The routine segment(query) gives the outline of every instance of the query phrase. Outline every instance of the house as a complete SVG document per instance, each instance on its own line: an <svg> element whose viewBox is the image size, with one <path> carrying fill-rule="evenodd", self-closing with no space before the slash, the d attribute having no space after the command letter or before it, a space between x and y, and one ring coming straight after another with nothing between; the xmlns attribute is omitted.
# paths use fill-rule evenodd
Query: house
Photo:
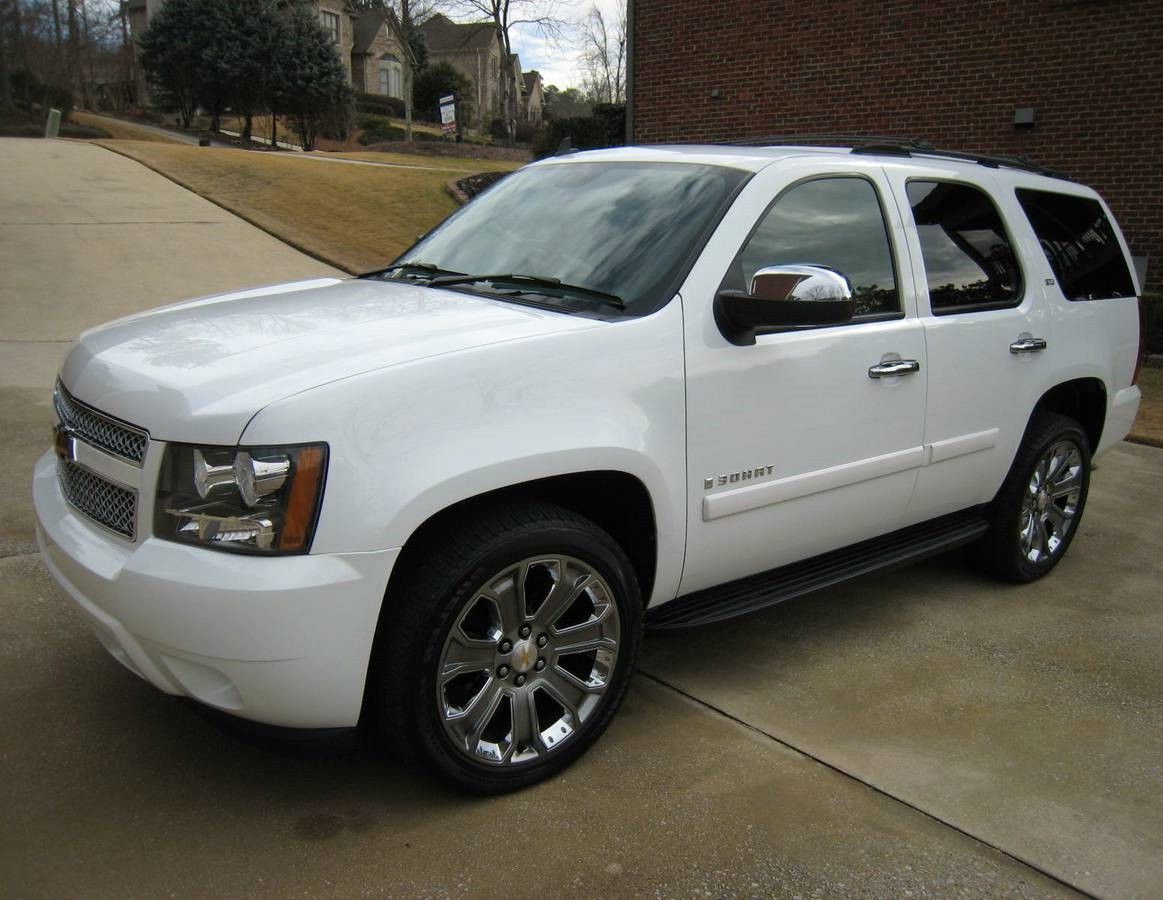
<svg viewBox="0 0 1163 900"><path fill-rule="evenodd" d="M941 147L1028 156L1101 191L1118 218L1134 256L1153 258L1147 272L1147 291L1163 291L1163 173L1158 165L1160 125L1163 120L1163 70L1158 40L1163 31L1163 4L1156 0L1120 0L1116 2L1060 2L1053 0L983 4L969 0L931 0L927 3L885 3L874 0L817 0L813 3L765 4L762 16L749 3L721 4L708 16L704 0L630 0L631 62L629 140L640 144L744 139L750 136L802 134L893 135L923 139Z"/></svg>
<svg viewBox="0 0 1163 900"><path fill-rule="evenodd" d="M522 114L525 121L539 126L543 120L543 110L544 104L543 81L539 71L533 70L524 74L523 79L524 90L523 95Z"/></svg>
<svg viewBox="0 0 1163 900"><path fill-rule="evenodd" d="M503 99L502 82L502 65L503 51L495 26L491 23L456 23L438 12L419 25L426 38L430 64L445 62L468 78L472 85L471 95L467 99L473 105L469 125L483 129L495 117L501 115Z"/></svg>
<svg viewBox="0 0 1163 900"><path fill-rule="evenodd" d="M391 12L382 10L360 12L355 19L352 48L350 52L352 83L355 91L403 99L405 54L392 26Z"/></svg>

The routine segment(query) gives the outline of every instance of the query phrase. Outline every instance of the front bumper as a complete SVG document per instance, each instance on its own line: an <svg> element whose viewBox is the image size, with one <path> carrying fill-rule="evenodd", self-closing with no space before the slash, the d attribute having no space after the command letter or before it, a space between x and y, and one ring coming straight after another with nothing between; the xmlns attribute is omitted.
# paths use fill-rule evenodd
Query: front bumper
<svg viewBox="0 0 1163 900"><path fill-rule="evenodd" d="M39 547L49 572L78 605L106 649L126 667L165 692L188 697L240 717L286 727L311 728L349 727L358 723L373 638L388 579L399 549L367 553L292 556L268 558L232 554L146 537L135 544L104 532L67 505L57 484L55 456L50 451L37 462L33 481Z"/></svg>

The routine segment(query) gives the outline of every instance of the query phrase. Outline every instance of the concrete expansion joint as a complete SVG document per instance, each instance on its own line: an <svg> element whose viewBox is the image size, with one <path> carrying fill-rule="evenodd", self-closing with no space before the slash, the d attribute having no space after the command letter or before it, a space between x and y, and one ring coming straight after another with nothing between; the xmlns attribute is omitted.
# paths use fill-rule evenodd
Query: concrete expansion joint
<svg viewBox="0 0 1163 900"><path fill-rule="evenodd" d="M717 706L682 689L658 676L654 675L639 668L637 673L656 684L719 716L745 728L782 747L806 758L826 768L847 779L860 784L877 794L908 808L936 823L1004 856L1017 864L1040 874L1065 888L1082 896L1098 900L1096 896L1047 869L953 823L823 758L736 716Z"/></svg>

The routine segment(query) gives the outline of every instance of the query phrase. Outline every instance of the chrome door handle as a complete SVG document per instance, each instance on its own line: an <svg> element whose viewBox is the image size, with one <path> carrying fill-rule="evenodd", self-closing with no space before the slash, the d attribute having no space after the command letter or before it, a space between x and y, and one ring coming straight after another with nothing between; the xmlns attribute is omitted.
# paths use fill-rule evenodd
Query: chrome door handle
<svg viewBox="0 0 1163 900"><path fill-rule="evenodd" d="M1012 354L1029 354L1039 352L1046 349L1047 343L1044 339L1029 337L1018 339L1009 345L1009 349Z"/></svg>
<svg viewBox="0 0 1163 900"><path fill-rule="evenodd" d="M915 373L920 370L920 363L915 360L893 360L874 365L868 369L868 377L875 379L906 375Z"/></svg>

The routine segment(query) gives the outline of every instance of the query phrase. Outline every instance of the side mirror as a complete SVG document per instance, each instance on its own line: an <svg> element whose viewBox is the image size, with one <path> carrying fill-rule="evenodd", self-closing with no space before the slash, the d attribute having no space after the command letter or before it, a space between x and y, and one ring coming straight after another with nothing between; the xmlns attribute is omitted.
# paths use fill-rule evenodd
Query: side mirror
<svg viewBox="0 0 1163 900"><path fill-rule="evenodd" d="M824 266L796 264L761 268L754 274L749 292L723 290L716 295L713 308L716 323L725 337L735 345L755 344L755 329L762 327L799 327L843 324L851 320L855 309L853 286L842 273Z"/></svg>

